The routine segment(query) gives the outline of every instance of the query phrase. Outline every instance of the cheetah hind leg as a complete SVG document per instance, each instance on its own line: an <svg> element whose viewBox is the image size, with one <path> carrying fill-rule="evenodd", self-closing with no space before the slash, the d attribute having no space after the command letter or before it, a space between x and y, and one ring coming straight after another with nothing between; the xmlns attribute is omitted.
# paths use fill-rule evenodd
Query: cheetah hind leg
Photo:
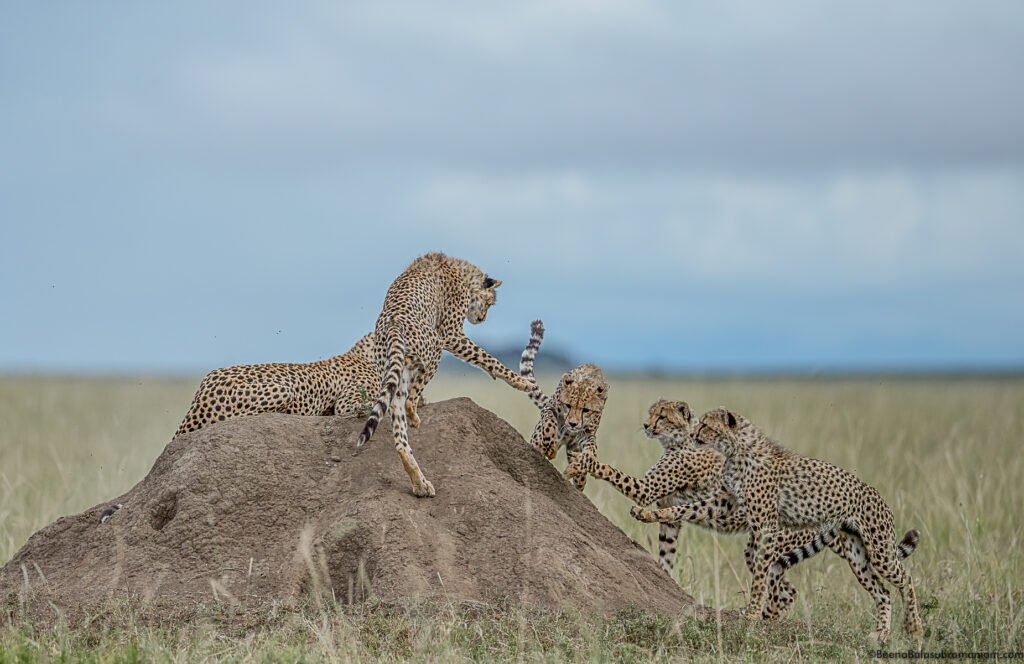
<svg viewBox="0 0 1024 664"><path fill-rule="evenodd" d="M776 571L773 567L769 572L768 591L766 604L762 612L762 619L768 622L775 622L783 620L790 612L798 595L798 591L784 575L783 571ZM755 543L752 538L748 536L748 541L744 551L744 561L751 574L755 574Z"/></svg>
<svg viewBox="0 0 1024 664"><path fill-rule="evenodd" d="M403 372L400 385L390 409L392 416L392 420L396 451L399 455L405 470L410 479L414 495L421 497L432 497L436 495L433 485L426 479L414 457L408 441L408 426L406 406L409 391L410 373L407 367Z"/></svg>
<svg viewBox="0 0 1024 664"><path fill-rule="evenodd" d="M412 378L407 401L405 406L406 412L410 425L415 428L419 427L421 421L417 413L417 408L425 403L423 392L427 384L434 376L438 368L442 351L442 347L438 341L435 352L422 365L418 366Z"/></svg>
<svg viewBox="0 0 1024 664"><path fill-rule="evenodd" d="M334 405L334 414L339 417L348 418L366 418L373 406L373 397L363 385L350 384L342 390Z"/></svg>
<svg viewBox="0 0 1024 664"><path fill-rule="evenodd" d="M905 619L904 628L907 634L920 642L923 637L923 627L917 608L916 597L911 577L906 571L898 556L895 534L890 523L889 528L880 528L868 537L861 537L868 553L868 558L876 573L899 589L901 596L904 600ZM880 641L888 636L887 628L884 633L875 635ZM888 617L885 627L888 628Z"/></svg>

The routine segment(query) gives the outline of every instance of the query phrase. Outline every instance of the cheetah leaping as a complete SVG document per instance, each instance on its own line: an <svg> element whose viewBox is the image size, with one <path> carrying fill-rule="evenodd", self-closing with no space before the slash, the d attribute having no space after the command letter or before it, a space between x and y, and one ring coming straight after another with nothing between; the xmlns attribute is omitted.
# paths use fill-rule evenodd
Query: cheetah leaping
<svg viewBox="0 0 1024 664"><path fill-rule="evenodd" d="M878 492L851 474L826 462L797 455L772 441L749 421L723 407L701 417L694 433L695 447L715 450L725 457L722 476L728 492L745 507L747 524L756 547L755 569L746 616L761 616L765 600L787 566L822 549L841 531L847 541L859 541L868 554L866 562L876 573L897 587L906 599L904 628L908 635L920 639L924 635L913 584L900 559L900 547L895 536L892 513ZM688 505L660 509L653 512L634 508L634 516L646 521L673 522L699 513L716 514L721 510L715 500L705 500ZM821 534L802 550L779 557L775 539L780 528L815 529ZM885 587L878 584L869 590L873 594L878 613L875 637L882 643L890 637L891 603Z"/></svg>
<svg viewBox="0 0 1024 664"><path fill-rule="evenodd" d="M665 452L660 459L642 478L635 478L593 458L577 457L566 471L570 476L586 473L609 482L620 492L642 507L656 501L660 508L686 504L705 499L715 499L721 509L709 514L705 512L692 512L691 524L723 534L748 533L745 510L724 487L722 481L723 456L712 450L695 448L691 439L692 413L687 402L659 400L650 407L648 420L642 425L645 436L659 440ZM866 552L858 540L843 537L842 546L832 546L838 555L846 559L864 587L869 588L879 582L870 565L866 565ZM766 620L780 620L790 611L798 593L786 578L781 578L768 600L761 617ZM659 530L659 560L663 569L671 575L675 556L679 522L661 522ZM788 551L797 547L793 558L804 556L804 546L812 542L814 531L782 529L777 533L776 548L780 551ZM747 568L754 574L755 541L750 537L743 553ZM910 531L901 546L900 555L904 557L911 554L917 541L917 531Z"/></svg>
<svg viewBox="0 0 1024 664"><path fill-rule="evenodd" d="M493 378L500 378L516 389L526 392L534 388L534 383L516 374L466 337L463 330L464 320L476 325L485 321L489 309L496 301L495 289L503 282L492 278L470 263L438 253L431 253L418 258L394 281L388 290L374 335L375 362L380 385L379 394L357 442L358 448L371 438L380 420L387 412L391 411L395 445L416 496L427 497L435 495L435 489L423 474L412 453L408 440L408 425L419 426L416 405L419 392L435 374L443 351L447 350L458 358L481 368Z"/></svg>
<svg viewBox="0 0 1024 664"><path fill-rule="evenodd" d="M607 397L608 388L600 368L592 364L584 364L564 374L551 397L545 396L535 382L532 390L528 393L531 399L540 410L540 417L531 437L531 445L550 459L554 458L559 448L564 445L568 456L572 458L578 455L593 457L597 450L596 436ZM530 341L521 355L520 375L534 381L533 369L535 356L543 337L544 329L540 319L532 322ZM585 475L571 478L578 490L584 490L586 479Z"/></svg>

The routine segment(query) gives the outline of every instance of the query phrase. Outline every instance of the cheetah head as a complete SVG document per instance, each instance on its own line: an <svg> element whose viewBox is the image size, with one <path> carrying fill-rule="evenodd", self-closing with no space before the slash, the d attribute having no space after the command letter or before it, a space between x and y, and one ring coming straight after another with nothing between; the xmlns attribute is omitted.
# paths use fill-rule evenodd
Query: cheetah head
<svg viewBox="0 0 1024 664"><path fill-rule="evenodd" d="M502 280L496 280L482 273L471 281L469 305L467 311L466 319L472 324L479 324L485 321L489 308L496 303L496 289L502 284Z"/></svg>
<svg viewBox="0 0 1024 664"><path fill-rule="evenodd" d="M666 451L672 449L692 449L691 435L692 421L692 413L688 404L683 401L673 401L659 400L650 407L648 420L643 424L644 434L649 438L656 438Z"/></svg>
<svg viewBox="0 0 1024 664"><path fill-rule="evenodd" d="M605 382L601 370L595 365L588 364L578 367L563 375L557 394L557 407L566 431L575 433L584 430L594 431L599 424L607 396L608 386Z"/></svg>
<svg viewBox="0 0 1024 664"><path fill-rule="evenodd" d="M724 407L720 407L701 416L694 431L693 441L696 448L709 448L728 456L735 451L738 431L747 421Z"/></svg>

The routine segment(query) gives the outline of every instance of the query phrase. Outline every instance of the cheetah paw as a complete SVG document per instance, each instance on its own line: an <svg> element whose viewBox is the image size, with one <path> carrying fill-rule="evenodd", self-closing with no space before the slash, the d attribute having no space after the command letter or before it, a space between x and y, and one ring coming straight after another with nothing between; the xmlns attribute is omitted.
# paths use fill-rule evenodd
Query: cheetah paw
<svg viewBox="0 0 1024 664"><path fill-rule="evenodd" d="M436 493L433 484L428 480L424 480L422 485L413 487L413 493L418 497L435 497Z"/></svg>
<svg viewBox="0 0 1024 664"><path fill-rule="evenodd" d="M630 509L630 513L632 517L642 522L651 523L656 521L656 516L654 513L639 506L634 505Z"/></svg>
<svg viewBox="0 0 1024 664"><path fill-rule="evenodd" d="M880 644L884 644L888 642L889 636L888 631L879 630L869 634L869 639L876 641Z"/></svg>
<svg viewBox="0 0 1024 664"><path fill-rule="evenodd" d="M762 620L762 611L746 607L741 611L741 615L744 619L753 620Z"/></svg>

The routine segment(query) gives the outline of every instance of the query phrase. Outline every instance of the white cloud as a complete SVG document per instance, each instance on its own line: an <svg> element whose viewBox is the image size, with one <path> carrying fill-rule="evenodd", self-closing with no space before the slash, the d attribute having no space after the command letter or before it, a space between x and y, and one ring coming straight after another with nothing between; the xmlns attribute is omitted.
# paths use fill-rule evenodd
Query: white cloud
<svg viewBox="0 0 1024 664"><path fill-rule="evenodd" d="M525 237L537 238L533 251L538 265L560 266L632 256L627 268L642 276L710 283L749 283L802 292L900 287L1002 270L1004 278L1020 283L1024 271L1010 254L1024 244L1024 170L971 173L850 172L812 177L761 178L670 173L631 176L573 172L523 175L450 175L431 179L413 196L409 216L426 219L453 236L488 227L515 226Z"/></svg>

